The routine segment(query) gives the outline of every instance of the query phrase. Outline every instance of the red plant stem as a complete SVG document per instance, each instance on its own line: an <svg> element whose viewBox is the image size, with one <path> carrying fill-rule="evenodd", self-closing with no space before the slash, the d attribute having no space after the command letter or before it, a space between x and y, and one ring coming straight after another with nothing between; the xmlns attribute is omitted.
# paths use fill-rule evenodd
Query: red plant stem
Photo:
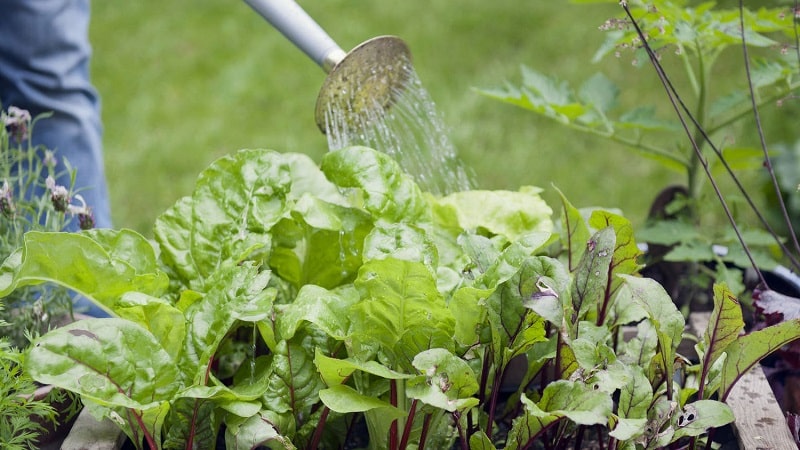
<svg viewBox="0 0 800 450"><path fill-rule="evenodd" d="M432 419L432 414L428 413L425 417L423 423L418 450L424 450L427 437L430 427L430 423Z"/></svg>
<svg viewBox="0 0 800 450"><path fill-rule="evenodd" d="M492 433L496 408L500 387L504 373L504 370L498 370L495 376L493 383L490 403L489 408L488 420L486 432L488 439L491 440L492 438Z"/></svg>
<svg viewBox="0 0 800 450"><path fill-rule="evenodd" d="M322 435L327 418L331 410L326 406L324 406L318 423L315 429L314 433L310 442L307 448L310 450L314 450L318 448Z"/></svg>
<svg viewBox="0 0 800 450"><path fill-rule="evenodd" d="M460 440L460 445L462 450L469 450L468 442L460 421L461 415L457 410L451 414L455 420L456 427ZM488 427L491 429L491 426Z"/></svg>
<svg viewBox="0 0 800 450"><path fill-rule="evenodd" d="M418 400L414 399L412 402L408 416L404 427L403 434L400 441L399 449L402 450L406 448L410 435L414 418L416 411Z"/></svg>
<svg viewBox="0 0 800 450"><path fill-rule="evenodd" d="M479 397L479 401L481 404L485 404L485 399L486 389L488 381L488 374L491 358L491 354L488 345L485 349L484 354L481 375Z"/></svg>
<svg viewBox="0 0 800 450"><path fill-rule="evenodd" d="M389 446L390 450L398 450L398 424L397 420L393 420L390 426L389 435ZM390 402L392 406L397 407L398 403L397 394L397 389L396 380L392 379L390 382Z"/></svg>

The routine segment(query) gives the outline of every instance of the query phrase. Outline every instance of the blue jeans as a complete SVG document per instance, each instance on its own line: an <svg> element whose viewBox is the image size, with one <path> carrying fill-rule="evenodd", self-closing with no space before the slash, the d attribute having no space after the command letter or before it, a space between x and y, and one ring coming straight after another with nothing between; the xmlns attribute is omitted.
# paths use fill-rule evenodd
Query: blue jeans
<svg viewBox="0 0 800 450"><path fill-rule="evenodd" d="M99 97L89 80L89 62L91 51L88 36L90 9L89 0L0 0L0 100L4 108L15 106L29 111L33 116L52 111L51 117L37 121L34 127L32 144L54 150L59 163L57 170L62 173L64 157L78 171L74 187L92 209L96 227L106 228L111 226L110 209L102 155L102 133ZM67 176L56 181L58 185L69 186L71 180ZM77 220L73 220L69 229L77 229Z"/></svg>

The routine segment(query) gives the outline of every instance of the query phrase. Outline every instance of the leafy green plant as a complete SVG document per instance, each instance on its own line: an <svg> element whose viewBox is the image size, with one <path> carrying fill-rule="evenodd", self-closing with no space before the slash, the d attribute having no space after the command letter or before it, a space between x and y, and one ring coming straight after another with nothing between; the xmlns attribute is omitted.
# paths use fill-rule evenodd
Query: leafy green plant
<svg viewBox="0 0 800 450"><path fill-rule="evenodd" d="M56 422L57 412L49 402L33 397L38 386L22 369L23 356L21 351L11 346L6 338L0 338L0 446L5 449L14 450L23 450L35 447L38 437L44 430L43 424ZM9 324L0 322L0 327L5 327Z"/></svg>
<svg viewBox="0 0 800 450"><path fill-rule="evenodd" d="M46 115L34 118L25 110L11 106L6 110L0 110L0 212L0 256L4 259L20 248L25 232L33 230L42 231L63 231L70 221L77 217L81 224L91 228L91 210L84 204L77 206L72 204L74 198L81 204L80 194L75 193L70 186L59 186L53 181L63 174L56 173L56 154L48 149L32 146L31 141L37 120L48 120ZM0 319L12 324L0 330L0 336L7 337L12 345L21 348L27 346L27 333L37 334L46 331L63 319L72 317L72 299L66 289L55 287L39 287L31 286L17 291L4 299L5 308L0 308ZM70 179L74 179L74 170L67 164Z"/></svg>
<svg viewBox="0 0 800 450"><path fill-rule="evenodd" d="M371 449L401 449L413 444L433 448L555 448L580 441L596 428L613 448L653 448L690 439L734 419L722 402L735 380L757 360L798 336L797 320L738 339L737 301L720 285L712 331L701 339L698 364L675 366L685 321L660 285L639 275L639 255L630 223L620 215L596 210L588 218L564 199L558 234L538 190L461 192L440 198L424 193L387 155L359 146L327 153L319 167L304 155L247 149L218 160L199 176L194 192L161 215L154 226L155 244L131 230L91 230L76 234L29 232L22 247L0 266L0 296L22 287L50 281L73 289L107 309L114 318L84 320L53 331L36 340L27 354L25 368L35 379L79 393L92 413L115 420L138 448L210 448L221 438L228 448L343 448L363 423ZM513 361L526 360L524 373L509 392L506 387ZM635 323L639 333L631 340L622 339L624 327Z"/></svg>
<svg viewBox="0 0 800 450"><path fill-rule="evenodd" d="M636 1L620 2L625 11L621 16L608 20L599 27L606 32L606 38L594 56L594 62L611 55L621 58L628 55L635 66L645 65L653 59L682 65L689 92L679 92L672 85L675 74L667 75L661 64L653 64L668 93L671 109L679 120L673 121L658 117L655 106L638 104L626 111L619 109L619 98L623 89L603 74L598 73L576 88L554 77L523 66L521 84L480 91L489 97L518 106L559 122L573 129L610 139L660 162L667 168L676 170L686 178L680 188L668 187L655 202L648 225L639 230L638 238L654 246L648 263L667 262L714 263L713 268L695 263L685 279L701 279L700 285L707 286L710 280L725 278L738 292L744 288L740 276L713 271L728 266L748 267L754 263L765 271L776 267L773 249L777 246L774 234L754 228L739 236L733 233L712 233L711 228L721 229L718 215L708 213L717 209L718 199L706 194L704 188L711 177L727 171L741 189L733 170L761 168L767 158L766 149L718 145L713 142L728 138L731 126L752 115L754 109L781 102L799 87L798 62L789 45L780 42L781 34L795 40L794 13L787 8L735 9L716 8L713 2L698 3L680 0ZM761 58L746 67L750 83L717 95L721 85L715 70L721 60L731 59L725 50L742 45L754 51L760 50ZM755 258L741 250L740 237L744 239ZM697 289L690 289L687 297L698 297ZM749 195L742 189L743 198L752 205ZM579 3L594 3L598 0L575 0ZM739 227L748 222L736 216ZM686 135L689 139L675 139L676 135ZM723 246L727 252L714 251Z"/></svg>

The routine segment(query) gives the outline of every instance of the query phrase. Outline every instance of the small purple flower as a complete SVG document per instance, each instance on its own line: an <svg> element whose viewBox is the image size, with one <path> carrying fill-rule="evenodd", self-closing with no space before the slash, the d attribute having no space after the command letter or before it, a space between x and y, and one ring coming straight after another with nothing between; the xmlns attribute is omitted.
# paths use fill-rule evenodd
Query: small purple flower
<svg viewBox="0 0 800 450"><path fill-rule="evenodd" d="M8 111L0 114L0 119L10 134L16 141L21 142L27 137L29 127L32 119L29 111L13 106L9 106Z"/></svg>
<svg viewBox="0 0 800 450"><path fill-rule="evenodd" d="M16 211L13 196L13 191L9 185L7 180L4 180L2 187L0 190L0 212L4 216L8 218L13 217Z"/></svg>
<svg viewBox="0 0 800 450"><path fill-rule="evenodd" d="M65 212L70 208L70 201L71 201L68 190L63 186L57 185L54 179L50 176L48 176L45 182L47 187L51 193L51 201L56 211Z"/></svg>
<svg viewBox="0 0 800 450"><path fill-rule="evenodd" d="M93 229L95 225L94 217L91 209L80 194L76 194L74 198L82 204L80 206L72 205L68 205L69 212L73 215L77 215L80 229L85 230Z"/></svg>

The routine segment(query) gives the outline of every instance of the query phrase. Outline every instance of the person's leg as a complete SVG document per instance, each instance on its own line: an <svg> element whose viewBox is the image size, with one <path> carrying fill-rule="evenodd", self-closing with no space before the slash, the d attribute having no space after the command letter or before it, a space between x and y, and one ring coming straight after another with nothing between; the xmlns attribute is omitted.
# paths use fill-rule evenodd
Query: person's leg
<svg viewBox="0 0 800 450"><path fill-rule="evenodd" d="M33 132L33 143L55 151L62 171L64 157L77 171L76 188L93 210L96 227L111 227L108 195L103 163L99 98L89 79L89 60L91 52L88 36L90 9L89 0L4 0L0 18L0 100L4 108L15 106L29 110L34 117L42 113L53 112L53 116L36 122ZM69 179L59 179L56 184L69 186ZM78 228L76 219L71 225L72 230Z"/></svg>

